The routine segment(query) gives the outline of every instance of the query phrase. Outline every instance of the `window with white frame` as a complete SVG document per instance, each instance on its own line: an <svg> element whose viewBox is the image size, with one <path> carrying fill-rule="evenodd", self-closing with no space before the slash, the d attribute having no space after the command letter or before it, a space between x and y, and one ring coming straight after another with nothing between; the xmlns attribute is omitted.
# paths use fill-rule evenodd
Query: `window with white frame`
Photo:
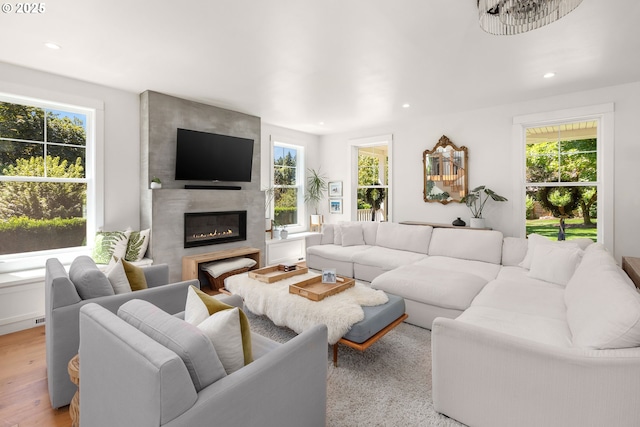
<svg viewBox="0 0 640 427"><path fill-rule="evenodd" d="M276 226L287 226L288 230L294 232L303 230L305 225L304 217L304 162L303 147L279 142L274 142L273 147L273 185L274 189L273 198L273 218Z"/></svg>
<svg viewBox="0 0 640 427"><path fill-rule="evenodd" d="M392 135L381 135L383 136L356 139L349 141L352 148L352 179L356 184L353 189L352 208L352 219L359 221L391 221L391 153Z"/></svg>
<svg viewBox="0 0 640 427"><path fill-rule="evenodd" d="M522 181L520 185L521 203L517 208L522 222L521 235L535 233L544 235L553 240L587 237L597 241L613 252L614 248L613 217L613 186L614 104L610 103L514 117L514 135L520 140Z"/></svg>
<svg viewBox="0 0 640 427"><path fill-rule="evenodd" d="M50 251L87 246L87 218L95 214L92 196L88 197L94 190L93 156L94 110L36 100L0 95L0 258L13 259Z"/></svg>

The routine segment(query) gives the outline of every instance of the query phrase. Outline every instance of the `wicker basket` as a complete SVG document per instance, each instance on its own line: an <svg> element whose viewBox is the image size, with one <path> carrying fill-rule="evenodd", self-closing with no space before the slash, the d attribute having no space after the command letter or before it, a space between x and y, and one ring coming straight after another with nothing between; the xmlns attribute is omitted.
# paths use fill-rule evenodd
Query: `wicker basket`
<svg viewBox="0 0 640 427"><path fill-rule="evenodd" d="M222 274L216 278L215 278L210 274L206 271L203 270L210 284L212 290L219 291L224 287L224 280L228 277L238 274L245 273L251 269L248 267L244 267L239 269L233 270Z"/></svg>

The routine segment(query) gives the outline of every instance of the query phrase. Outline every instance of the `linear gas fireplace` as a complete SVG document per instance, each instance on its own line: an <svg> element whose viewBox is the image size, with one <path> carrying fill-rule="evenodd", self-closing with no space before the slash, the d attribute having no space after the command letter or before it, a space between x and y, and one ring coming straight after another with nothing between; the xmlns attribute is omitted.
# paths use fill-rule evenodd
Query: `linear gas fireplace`
<svg viewBox="0 0 640 427"><path fill-rule="evenodd" d="M185 228L184 239L184 248L225 243L235 241L246 240L246 233L247 211L225 211L221 212L210 212L184 213L184 224Z"/></svg>

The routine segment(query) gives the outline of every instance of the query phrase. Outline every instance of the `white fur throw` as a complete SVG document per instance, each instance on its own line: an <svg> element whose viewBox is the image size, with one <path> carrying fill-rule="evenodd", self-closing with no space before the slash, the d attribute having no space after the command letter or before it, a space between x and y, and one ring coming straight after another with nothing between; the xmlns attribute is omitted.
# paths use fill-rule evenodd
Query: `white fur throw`
<svg viewBox="0 0 640 427"><path fill-rule="evenodd" d="M317 302L298 295L289 293L289 285L319 275L315 273L308 273L268 284L249 278L247 273L231 276L225 280L225 286L231 293L240 295L244 300L246 308L255 314L267 316L275 325L288 327L298 334L318 324L326 324L328 328L328 340L330 344L334 344L349 331L352 325L364 319L364 313L361 306L374 306L386 303L389 297L381 290L374 290L363 284L356 282L355 286L344 291Z"/></svg>

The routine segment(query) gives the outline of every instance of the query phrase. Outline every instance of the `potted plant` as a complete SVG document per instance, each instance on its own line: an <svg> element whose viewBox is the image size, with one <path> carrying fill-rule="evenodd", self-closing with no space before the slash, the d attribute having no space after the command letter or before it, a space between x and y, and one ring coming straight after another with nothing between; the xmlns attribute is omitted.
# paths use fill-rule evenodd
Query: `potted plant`
<svg viewBox="0 0 640 427"><path fill-rule="evenodd" d="M311 224L321 224L322 220L321 215L318 214L318 206L324 195L327 190L327 180L325 176L321 174L319 168L318 171L309 168L306 183L305 202L312 206L315 213L311 215Z"/></svg>
<svg viewBox="0 0 640 427"><path fill-rule="evenodd" d="M153 177L151 181L150 188L153 189L160 189L162 186L161 180L157 177Z"/></svg>
<svg viewBox="0 0 640 427"><path fill-rule="evenodd" d="M461 203L465 203L470 210L472 214L470 225L473 228L485 228L484 218L481 216L486 202L490 199L499 202L507 201L506 198L497 194L492 190L483 186L479 186L468 192L468 194L461 199Z"/></svg>

